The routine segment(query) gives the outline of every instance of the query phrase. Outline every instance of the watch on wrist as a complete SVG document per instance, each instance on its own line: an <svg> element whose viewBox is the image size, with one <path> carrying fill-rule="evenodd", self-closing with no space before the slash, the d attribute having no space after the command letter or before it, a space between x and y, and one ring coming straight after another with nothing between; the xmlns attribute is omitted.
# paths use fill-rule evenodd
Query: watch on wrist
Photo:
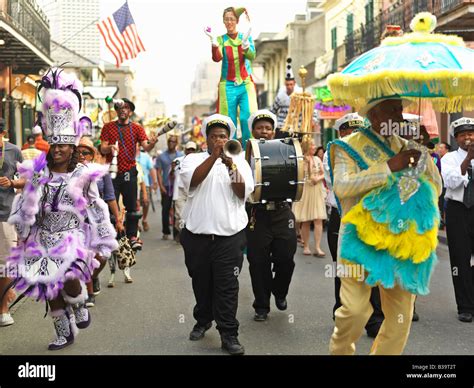
<svg viewBox="0 0 474 388"><path fill-rule="evenodd" d="M237 169L237 167L235 163L232 163L230 167L229 166L229 170L234 171L238 170Z"/></svg>

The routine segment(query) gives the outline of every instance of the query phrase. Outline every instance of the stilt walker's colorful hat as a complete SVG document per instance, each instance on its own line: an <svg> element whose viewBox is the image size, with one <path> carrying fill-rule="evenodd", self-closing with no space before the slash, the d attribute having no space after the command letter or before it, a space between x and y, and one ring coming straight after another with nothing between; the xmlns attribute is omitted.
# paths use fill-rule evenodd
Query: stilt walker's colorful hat
<svg viewBox="0 0 474 388"><path fill-rule="evenodd" d="M239 21L240 17L244 12L246 16L248 21L250 21L250 19L247 11L245 7L229 7L224 10L224 13L232 10L235 14L237 17L237 21Z"/></svg>

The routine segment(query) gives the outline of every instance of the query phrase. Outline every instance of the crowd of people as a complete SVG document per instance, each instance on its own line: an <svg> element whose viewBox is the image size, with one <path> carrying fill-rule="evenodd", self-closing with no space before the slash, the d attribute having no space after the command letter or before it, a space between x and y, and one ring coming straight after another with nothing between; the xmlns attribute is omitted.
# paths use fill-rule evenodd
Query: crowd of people
<svg viewBox="0 0 474 388"><path fill-rule="evenodd" d="M167 134L167 148L153 160L150 155L159 139L132 120L136 105L126 97L114 104L118 119L104 124L97 148L80 123L82 84L73 76L53 67L41 80L42 119L21 151L3 138L6 132L4 119L0 119L0 212L1 264L7 270L0 279L1 303L0 327L14 324L8 308L15 299L15 292L46 302L57 335L48 348L55 351L73 343L77 331L90 326L90 311L100 290L99 274L109 261L111 275L107 285L114 288L116 267L123 268L125 283L132 283L131 262L122 256L138 254L144 248L140 233L150 232L149 218L153 192L161 195L162 240L174 239L183 246L184 259L196 301L193 312L196 322L188 337L192 342L202 339L215 321L223 349L234 356L246 353L238 338L239 324L237 314L240 273L246 256L249 264L256 323L269 319L272 295L278 310L286 311L299 239L303 255L325 258L320 242L326 224L329 250L335 266L362 266L366 281L345 274L335 275L335 302L331 313L336 324L329 345L331 354L352 354L364 328L374 340L371 354L401 354L407 341L412 321L418 319L415 309L415 296L428 294L430 277L436 262L437 227L446 226L459 321L471 323L474 312L474 269L470 261L474 243L474 189L472 173L474 154L474 119L465 117L451 123L451 132L459 148L450 152L450 144L440 143L435 150L427 130L417 126L417 139L383 132L384 122L419 123L421 117L405 116L400 96L373 99L361 110L343 116L334 124L338 137L325 149L312 139L302 142L304 183L300 201L249 201L256 187L256 176L242 151L229 155L225 148L228 141L236 138L239 123L243 150L250 138L269 141L290 136L281 129L296 85L292 72L286 72L286 81L271 110L257 109L250 64L256 53L250 33L237 33L236 26L245 9L227 8L222 15L228 34L215 38L208 28L214 61L223 61L217 113L204 118L201 131L207 144L204 153L194 141L181 145L179 133ZM109 164L117 167L116 175L109 174Z"/></svg>

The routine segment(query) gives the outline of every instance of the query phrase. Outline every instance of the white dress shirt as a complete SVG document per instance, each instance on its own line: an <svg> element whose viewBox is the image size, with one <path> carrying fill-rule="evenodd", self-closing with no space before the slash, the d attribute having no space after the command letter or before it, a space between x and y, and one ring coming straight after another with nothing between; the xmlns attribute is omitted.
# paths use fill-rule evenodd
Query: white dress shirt
<svg viewBox="0 0 474 388"><path fill-rule="evenodd" d="M461 165L467 155L467 151L459 148L455 151L450 152L441 158L441 171L446 189L445 198L461 202L463 202L464 188L468 186L469 181L467 172L463 176L461 173ZM471 160L471 166L474 166L474 160Z"/></svg>
<svg viewBox="0 0 474 388"><path fill-rule="evenodd" d="M206 178L195 188L190 188L192 177L197 167L201 165L210 155L206 152L187 155L181 163L180 180L188 198L183 213L183 218L189 231L196 234L213 234L221 236L232 236L245 228L248 222L248 218L245 208L245 202L254 189L254 182L249 164L242 154L232 159L245 183L245 191L244 198L240 199L233 191L231 185L231 179L227 168L219 157L214 164Z"/></svg>

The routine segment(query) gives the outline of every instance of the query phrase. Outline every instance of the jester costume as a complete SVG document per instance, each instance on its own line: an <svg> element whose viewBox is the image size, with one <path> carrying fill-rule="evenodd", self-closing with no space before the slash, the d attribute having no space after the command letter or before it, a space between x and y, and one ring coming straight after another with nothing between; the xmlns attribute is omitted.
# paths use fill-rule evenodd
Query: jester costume
<svg viewBox="0 0 474 388"><path fill-rule="evenodd" d="M237 127L237 117L239 108L239 118L242 135L242 143L245 147L246 142L251 136L251 132L248 126L248 120L251 114L258 109L257 102L256 86L252 78L252 70L251 63L255 58L256 52L253 40L251 36L247 37L248 48L244 49L243 44L246 39L243 33L238 32L234 37L227 34L217 37L217 45L212 45L212 58L214 62L218 62L222 61L221 76L218 88L218 96L217 113L229 116ZM236 14L240 16L242 8L236 8Z"/></svg>
<svg viewBox="0 0 474 388"><path fill-rule="evenodd" d="M18 168L21 177L26 179L24 190L16 196L8 222L15 226L18 234L18 246L13 248L7 262L7 268L17 274L12 285L22 293L21 297L28 296L44 301L52 301L62 296L67 308L51 311L57 337L49 346L50 351L59 349L73 342L78 329L87 327L90 322L90 315L84 304L87 294L85 282L90 281L93 270L99 266L99 262L95 259L96 254L107 257L118 247L115 238L116 233L110 222L108 208L99 195L96 181L107 172L108 166L77 164L72 172L62 173L51 171L45 153L36 159L23 162ZM42 79L43 124L50 144L67 144L78 146L81 135L77 114L80 109L82 84L74 77L63 73L57 69L52 69ZM65 282L79 279L82 292L78 295L68 295L64 289Z"/></svg>

